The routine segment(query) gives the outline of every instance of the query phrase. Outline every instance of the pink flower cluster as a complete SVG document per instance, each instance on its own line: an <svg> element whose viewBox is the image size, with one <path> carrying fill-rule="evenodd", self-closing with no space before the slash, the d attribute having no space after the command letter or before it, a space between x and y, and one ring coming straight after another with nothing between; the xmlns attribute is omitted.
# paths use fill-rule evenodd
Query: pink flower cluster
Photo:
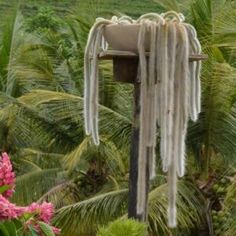
<svg viewBox="0 0 236 236"><path fill-rule="evenodd" d="M2 194L3 196L7 198L11 197L14 191L15 183L15 175L12 169L12 165L9 157L6 152L2 153L2 156L0 156L0 187L5 185L9 186L9 189Z"/></svg>
<svg viewBox="0 0 236 236"><path fill-rule="evenodd" d="M34 228L39 232L40 232L40 228L38 224L37 225L37 220L40 221L42 221L48 224L50 224L52 218L54 214L54 207L52 203L43 202L42 204L34 203L33 203L29 206L26 208L26 212L34 215L34 220L36 220L36 223L33 223L33 221L30 221L26 223L29 224L34 225ZM55 234L59 234L61 230L55 227L52 227L52 229Z"/></svg>
<svg viewBox="0 0 236 236"><path fill-rule="evenodd" d="M41 205L37 203L32 203L29 207L28 205L27 212L29 213L36 214L38 219L38 220L42 221L46 223L50 223L51 220L54 213L54 207L52 203L43 202Z"/></svg>
<svg viewBox="0 0 236 236"><path fill-rule="evenodd" d="M46 223L46 224L50 224L52 218L54 213L54 207L52 203L43 202L42 204L34 203L28 206L24 207L20 207L10 202L7 198L13 195L15 184L15 177L9 157L7 153L3 153L0 157L0 187L7 185L11 188L7 190L0 194L0 221L9 220L19 218L25 214L29 214L33 216L25 224L26 230L28 225L32 225L36 229L40 235L42 234L38 221L42 221ZM59 235L60 229L51 226L54 233Z"/></svg>
<svg viewBox="0 0 236 236"><path fill-rule="evenodd" d="M36 231L40 236L44 236L44 235L41 230L40 227L40 225L36 222L32 220L30 220L26 222L25 227L26 232L29 225L32 226L33 226L34 230L36 230ZM57 235L61 233L61 230L55 227L51 226L51 228L55 235Z"/></svg>
<svg viewBox="0 0 236 236"><path fill-rule="evenodd" d="M26 210L25 207L19 207L14 204L9 202L6 198L1 195L0 196L0 221L3 220L7 220L14 219L22 215L25 211Z"/></svg>

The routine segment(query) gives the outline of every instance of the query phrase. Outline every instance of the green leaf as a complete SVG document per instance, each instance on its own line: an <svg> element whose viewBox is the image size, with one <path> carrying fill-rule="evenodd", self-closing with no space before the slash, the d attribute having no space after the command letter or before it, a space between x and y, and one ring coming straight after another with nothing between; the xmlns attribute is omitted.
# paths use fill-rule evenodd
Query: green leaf
<svg viewBox="0 0 236 236"><path fill-rule="evenodd" d="M1 224L0 222L0 235L5 236L10 236L8 231L2 222Z"/></svg>
<svg viewBox="0 0 236 236"><path fill-rule="evenodd" d="M8 185L4 185L0 187L0 194L4 193L6 191L12 187Z"/></svg>
<svg viewBox="0 0 236 236"><path fill-rule="evenodd" d="M57 168L53 169L47 169L43 170L31 171L25 174L18 176L16 180L16 189L15 193L13 197L14 202L18 204L28 204L33 201L37 200L39 198L49 190L56 184L56 180L58 173L61 170ZM30 192L28 186L31 186Z"/></svg>
<svg viewBox="0 0 236 236"><path fill-rule="evenodd" d="M38 236L38 233L37 232L32 225L28 225L28 228L31 234L31 236Z"/></svg>
<svg viewBox="0 0 236 236"><path fill-rule="evenodd" d="M16 227L13 221L5 221L4 223L0 223L0 235L3 236L17 236L17 232Z"/></svg>
<svg viewBox="0 0 236 236"><path fill-rule="evenodd" d="M11 221L14 223L16 230L16 231L22 228L22 223L19 219L15 219Z"/></svg>
<svg viewBox="0 0 236 236"><path fill-rule="evenodd" d="M127 206L128 190L126 189L122 189L120 190L114 191L103 194L98 195L80 202L70 205L64 207L58 210L55 216L54 221L55 226L62 229L62 233L75 236L79 235L83 235L89 232L92 236L96 230L99 225L104 225L110 221L122 216L126 213Z"/></svg>
<svg viewBox="0 0 236 236"><path fill-rule="evenodd" d="M51 227L47 224L43 222L39 222L39 225L41 229L45 235L46 236L54 236L55 235Z"/></svg>
<svg viewBox="0 0 236 236"><path fill-rule="evenodd" d="M8 232L10 236L17 236L16 229L14 222L10 221L6 221L5 223L4 221L4 225Z"/></svg>

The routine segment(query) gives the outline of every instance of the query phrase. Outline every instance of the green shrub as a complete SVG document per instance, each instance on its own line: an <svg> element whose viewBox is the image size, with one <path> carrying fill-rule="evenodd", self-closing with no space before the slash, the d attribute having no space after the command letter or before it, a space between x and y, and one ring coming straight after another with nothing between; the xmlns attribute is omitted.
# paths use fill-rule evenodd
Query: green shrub
<svg viewBox="0 0 236 236"><path fill-rule="evenodd" d="M40 7L37 14L31 17L27 20L27 23L26 28L28 32L39 31L41 31L49 29L53 31L55 31L59 28L62 23L59 18L55 16L55 13L52 8L48 7Z"/></svg>
<svg viewBox="0 0 236 236"><path fill-rule="evenodd" d="M108 226L100 228L97 234L97 236L144 236L147 227L146 224L130 219L120 220L120 219L110 223Z"/></svg>

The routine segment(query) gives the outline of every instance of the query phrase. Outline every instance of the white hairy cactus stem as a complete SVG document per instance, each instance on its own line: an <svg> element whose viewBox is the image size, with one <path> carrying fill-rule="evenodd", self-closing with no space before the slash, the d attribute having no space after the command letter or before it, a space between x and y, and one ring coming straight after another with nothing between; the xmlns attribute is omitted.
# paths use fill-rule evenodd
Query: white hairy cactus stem
<svg viewBox="0 0 236 236"><path fill-rule="evenodd" d="M84 77L85 81L84 92L84 106L85 128L86 134L91 134L96 145L99 145L98 122L98 92L99 88L98 67L98 55L101 50L106 50L108 47L107 43L103 37L103 32L104 26L111 24L119 24L123 25L132 24L140 24L138 39L138 50L139 58L138 79L141 84L140 109L140 132L138 165L137 204L136 206L138 215L145 213L146 191L146 166L149 165L150 171L150 178L155 177L155 165L156 129L157 123L160 127L160 134L161 138L160 147L163 171L168 173L168 192L169 204L167 212L168 218L168 224L171 228L176 227L177 223L176 201L177 187L177 176L183 176L185 168L185 140L187 129L188 117L196 121L200 112L201 92L200 74L201 66L201 61L189 62L189 55L201 53L201 46L199 42L195 28L191 24L184 23L185 17L180 13L170 11L162 14L152 13L145 14L136 20L128 16L114 17L110 20L98 18L90 31L85 51L84 63ZM150 54L147 60L145 49L145 43L149 34Z"/></svg>

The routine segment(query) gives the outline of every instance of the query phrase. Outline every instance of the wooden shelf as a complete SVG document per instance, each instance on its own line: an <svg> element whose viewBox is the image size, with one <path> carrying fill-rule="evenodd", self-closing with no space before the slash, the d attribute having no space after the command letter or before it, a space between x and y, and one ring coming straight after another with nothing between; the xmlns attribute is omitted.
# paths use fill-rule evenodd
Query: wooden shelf
<svg viewBox="0 0 236 236"><path fill-rule="evenodd" d="M98 56L99 60L112 60L113 62L113 71L114 79L117 81L128 83L135 83L137 79L138 62L139 56L137 53L129 51L108 50L100 52ZM193 55L189 55L189 61L196 61L205 60L209 57L208 56L203 54L197 54ZM145 56L149 57L149 52L147 52Z"/></svg>
<svg viewBox="0 0 236 236"><path fill-rule="evenodd" d="M138 54L134 52L128 51L109 50L108 50L106 51L102 51L98 56L100 60L105 60L118 59L116 58L123 59L121 58L126 59L138 58ZM194 54L189 56L189 61L194 61L205 60L209 57L207 55L203 54ZM149 52L146 53L147 57L149 56Z"/></svg>

